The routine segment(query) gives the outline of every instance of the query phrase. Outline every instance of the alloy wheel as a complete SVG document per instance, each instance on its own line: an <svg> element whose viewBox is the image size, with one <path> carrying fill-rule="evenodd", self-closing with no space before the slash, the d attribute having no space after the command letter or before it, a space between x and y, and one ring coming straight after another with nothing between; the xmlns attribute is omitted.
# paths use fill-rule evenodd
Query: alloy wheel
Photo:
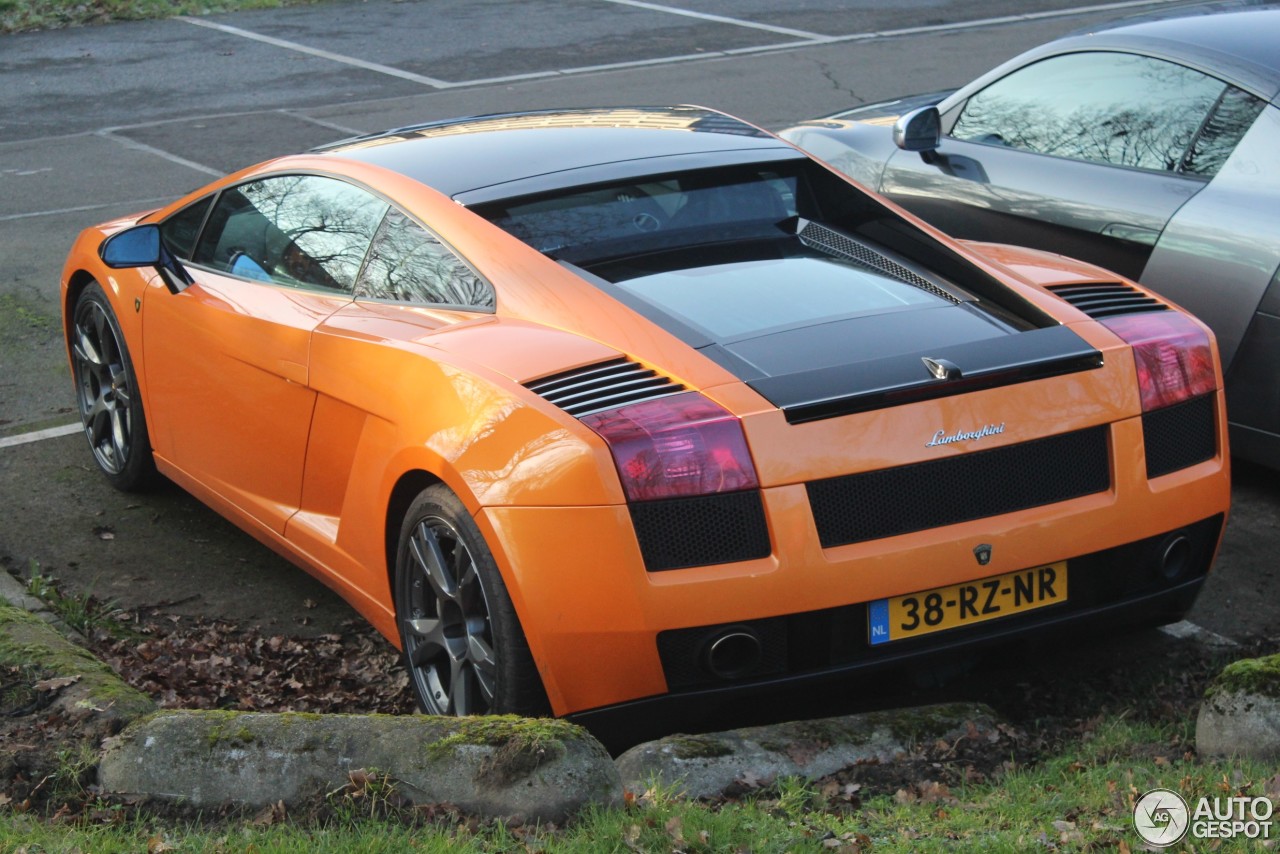
<svg viewBox="0 0 1280 854"><path fill-rule="evenodd" d="M409 537L403 627L406 655L412 676L431 713L445 715L471 715L488 713L493 707L497 672L489 605L474 557L452 525L437 516L420 520Z"/></svg>
<svg viewBox="0 0 1280 854"><path fill-rule="evenodd" d="M77 399L85 432L98 464L108 474L117 475L124 471L132 447L131 408L134 392L118 330L102 305L93 299L83 303L76 316L72 349L76 377Z"/></svg>

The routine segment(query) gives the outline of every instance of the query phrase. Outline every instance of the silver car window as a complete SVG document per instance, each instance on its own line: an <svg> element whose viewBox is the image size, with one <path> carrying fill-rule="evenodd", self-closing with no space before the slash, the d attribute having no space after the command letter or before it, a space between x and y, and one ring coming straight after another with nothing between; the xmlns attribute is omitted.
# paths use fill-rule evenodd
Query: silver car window
<svg viewBox="0 0 1280 854"><path fill-rule="evenodd" d="M1108 52L1087 52L1056 56L1021 68L970 97L950 132L955 139L1006 146L1049 155L1119 166L1165 171L1180 171L1193 141L1226 88L1225 83L1174 63L1141 56Z"/></svg>
<svg viewBox="0 0 1280 854"><path fill-rule="evenodd" d="M1253 125L1265 104L1263 100L1230 85L1222 96L1216 108L1203 125L1185 157L1182 169L1186 173L1210 177L1216 174L1249 128Z"/></svg>

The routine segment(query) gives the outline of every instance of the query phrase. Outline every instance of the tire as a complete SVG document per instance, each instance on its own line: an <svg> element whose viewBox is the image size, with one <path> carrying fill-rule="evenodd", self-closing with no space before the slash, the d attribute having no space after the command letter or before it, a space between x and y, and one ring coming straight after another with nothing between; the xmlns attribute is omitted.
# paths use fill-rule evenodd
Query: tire
<svg viewBox="0 0 1280 854"><path fill-rule="evenodd" d="M70 342L77 402L85 434L98 467L114 487L125 492L142 491L154 487L159 479L155 466L136 376L117 318L100 285L93 281L81 293L75 304Z"/></svg>
<svg viewBox="0 0 1280 854"><path fill-rule="evenodd" d="M396 614L406 669L420 709L429 714L453 716L510 713L530 716L549 715L549 703L504 582L476 524L458 498L445 485L437 484L422 491L410 506L401 527L394 579Z"/></svg>

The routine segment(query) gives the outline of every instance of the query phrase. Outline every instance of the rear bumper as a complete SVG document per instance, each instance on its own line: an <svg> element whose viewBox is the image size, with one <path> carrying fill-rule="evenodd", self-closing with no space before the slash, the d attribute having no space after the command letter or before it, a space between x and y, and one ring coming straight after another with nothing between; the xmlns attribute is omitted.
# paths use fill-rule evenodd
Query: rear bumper
<svg viewBox="0 0 1280 854"><path fill-rule="evenodd" d="M1106 442L1110 484L1099 491L1006 512L996 503L992 515L897 534L879 529L873 539L824 546L804 482L761 489L771 549L764 557L665 571L648 571L628 507L488 507L476 519L506 580L555 713L589 719L612 718L615 709L697 705L714 696L748 696L783 689L795 680L819 682L1012 636L1086 624L1097 615L1116 613L1116 625L1173 620L1189 606L1216 552L1230 497L1226 443L1220 438L1213 457L1149 479L1141 418L1110 423ZM1034 568L1065 560L1070 565L1071 593L1067 603L870 649L866 602ZM702 650L727 627L746 625L762 637L763 661L726 680L709 673ZM1169 578L1153 576L1152 558L1168 535L1193 530L1195 565ZM990 547L990 563L980 566L974 550ZM1226 437L1219 404L1217 436Z"/></svg>
<svg viewBox="0 0 1280 854"><path fill-rule="evenodd" d="M585 726L614 753L637 743L676 731L700 731L752 724L749 710L768 698L786 697L793 714L797 699L823 697L854 705L859 696L870 697L858 682L880 674L937 666L941 662L970 659L979 652L1009 646L1117 634L1177 622L1190 609L1206 578L1203 574L1157 590L1083 608L1056 610L1033 617L1017 618L935 635L932 640L879 649L874 653L819 669L778 674L764 678L697 687L570 714L568 719Z"/></svg>

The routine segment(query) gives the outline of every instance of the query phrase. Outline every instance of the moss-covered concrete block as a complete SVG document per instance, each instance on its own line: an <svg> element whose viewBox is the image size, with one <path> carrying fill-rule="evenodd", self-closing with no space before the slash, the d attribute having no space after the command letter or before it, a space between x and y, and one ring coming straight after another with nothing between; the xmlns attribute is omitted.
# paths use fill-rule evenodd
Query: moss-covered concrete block
<svg viewBox="0 0 1280 854"><path fill-rule="evenodd" d="M653 781L677 788L690 797L712 797L723 793L736 782L748 778L763 781L792 775L814 780L863 761L888 762L920 743L953 738L971 731L971 726L980 732L992 732L998 723L997 714L983 704L956 703L763 726L702 735L674 735L633 747L617 758L617 765L626 789L641 792Z"/></svg>
<svg viewBox="0 0 1280 854"><path fill-rule="evenodd" d="M258 807L282 801L291 806L309 803L345 787L354 771L374 773L389 783L396 795L412 803L449 803L476 815L523 821L560 821L589 804L615 805L622 799L619 776L605 749L581 727L559 720L497 716L460 719L428 716L275 714L201 711L165 711L135 723L108 744L99 767L99 785L107 794L155 797L207 808L230 804Z"/></svg>
<svg viewBox="0 0 1280 854"><path fill-rule="evenodd" d="M1261 658L1240 660L1228 665L1209 686L1197 719L1196 736L1197 751L1203 756L1236 756L1270 760L1280 758L1280 654Z"/></svg>
<svg viewBox="0 0 1280 854"><path fill-rule="evenodd" d="M155 711L155 703L144 694L129 686L110 668L85 650L71 642L39 617L0 600L0 663L15 666L36 666L55 676L75 680L61 689L53 704L73 715L93 718L118 726Z"/></svg>

